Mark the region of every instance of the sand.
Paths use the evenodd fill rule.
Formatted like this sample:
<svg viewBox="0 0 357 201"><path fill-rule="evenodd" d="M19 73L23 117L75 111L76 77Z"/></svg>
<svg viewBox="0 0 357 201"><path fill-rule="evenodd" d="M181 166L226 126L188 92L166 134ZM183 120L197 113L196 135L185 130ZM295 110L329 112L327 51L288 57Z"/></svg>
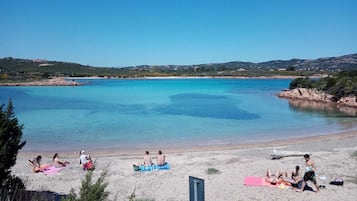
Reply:
<svg viewBox="0 0 357 201"><path fill-rule="evenodd" d="M128 196L135 190L136 197L142 199L150 199L158 201L170 200L175 201L189 200L189 176L199 177L205 180L205 197L207 201L234 200L355 200L357 196L357 174L356 170L357 164L357 156L353 155L357 150L357 131L339 134L279 141L244 145L235 145L227 147L208 147L197 150L193 148L187 148L180 150L163 150L171 166L171 170L166 170L146 172L134 172L132 165L141 161L145 150L138 150L134 152L109 150L105 151L87 150L96 161L97 165L93 175L96 179L102 171L107 170L107 176L105 181L109 183L107 189L110 193L109 200L114 199L116 195L119 200L128 200ZM19 152L16 165L12 168L12 173L22 178L28 190L47 190L67 194L73 187L78 193L81 181L87 173L80 168L78 161L78 153L70 152L60 153L61 158L72 163L62 171L52 175L45 175L41 173L33 173L27 160L39 154L43 155L43 162L51 162L52 153ZM305 191L301 193L267 186L255 187L243 185L244 176L263 176L267 168L274 170L280 169L291 172L297 164L304 168L304 157L287 157L277 160L271 160L270 156L273 148L279 153L311 153L317 167L318 184L327 186L318 193L310 191ZM328 183L336 177L344 178L344 187L331 185ZM214 168L219 170L219 174L207 174L207 168ZM155 160L156 150L150 150ZM327 179L320 179L323 175Z"/></svg>

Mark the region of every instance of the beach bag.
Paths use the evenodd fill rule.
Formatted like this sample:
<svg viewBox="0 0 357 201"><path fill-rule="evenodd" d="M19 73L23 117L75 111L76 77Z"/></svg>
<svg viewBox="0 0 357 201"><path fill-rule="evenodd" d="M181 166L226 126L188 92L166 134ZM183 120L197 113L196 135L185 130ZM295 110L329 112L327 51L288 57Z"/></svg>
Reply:
<svg viewBox="0 0 357 201"><path fill-rule="evenodd" d="M133 167L134 171L140 171L140 167L134 164Z"/></svg>
<svg viewBox="0 0 357 201"><path fill-rule="evenodd" d="M337 178L330 182L331 185L334 185L343 186L344 182L341 178Z"/></svg>
<svg viewBox="0 0 357 201"><path fill-rule="evenodd" d="M92 161L90 161L86 163L83 165L84 170L85 169L90 170L94 169L94 166Z"/></svg>

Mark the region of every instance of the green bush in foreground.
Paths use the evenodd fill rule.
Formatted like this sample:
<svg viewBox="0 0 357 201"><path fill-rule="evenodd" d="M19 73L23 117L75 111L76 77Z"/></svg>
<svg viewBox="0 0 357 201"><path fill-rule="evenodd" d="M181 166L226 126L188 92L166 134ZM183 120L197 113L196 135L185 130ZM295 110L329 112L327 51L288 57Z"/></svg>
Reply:
<svg viewBox="0 0 357 201"><path fill-rule="evenodd" d="M357 157L357 151L355 151L350 155L353 157Z"/></svg>
<svg viewBox="0 0 357 201"><path fill-rule="evenodd" d="M221 172L217 169L213 168L208 168L206 172L206 173L210 175L213 174L218 174Z"/></svg>
<svg viewBox="0 0 357 201"><path fill-rule="evenodd" d="M72 188L70 193L65 200L64 198L63 201L103 201L107 200L109 193L105 191L105 187L106 188L108 184L103 182L105 178L106 174L106 171L102 172L102 173L95 183L92 184L92 181L93 171L88 171L86 175L84 180L82 180L79 195L76 194L74 189Z"/></svg>
<svg viewBox="0 0 357 201"><path fill-rule="evenodd" d="M10 99L6 109L4 109L4 104L0 106L0 189L2 190L1 197L6 194L6 196L9 200L19 190L25 189L24 185L20 178L11 175L11 167L15 165L18 152L26 143L25 141L22 141L22 132L23 126L19 124L14 112L13 113L14 108L11 100Z"/></svg>

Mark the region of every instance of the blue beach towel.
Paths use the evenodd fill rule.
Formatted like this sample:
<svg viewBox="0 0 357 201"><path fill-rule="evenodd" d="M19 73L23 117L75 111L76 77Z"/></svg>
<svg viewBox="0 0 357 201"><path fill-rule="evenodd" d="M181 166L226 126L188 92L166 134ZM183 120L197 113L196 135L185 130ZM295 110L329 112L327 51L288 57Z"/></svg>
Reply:
<svg viewBox="0 0 357 201"><path fill-rule="evenodd" d="M155 170L154 169L154 165L150 166L146 166L142 165L138 167L140 167L140 171L142 172Z"/></svg>
<svg viewBox="0 0 357 201"><path fill-rule="evenodd" d="M166 165L160 165L162 166L156 165L155 164L155 169L160 170L169 170L170 169L170 165L167 163L164 164Z"/></svg>
<svg viewBox="0 0 357 201"><path fill-rule="evenodd" d="M142 166L144 165L139 166L141 172L151 171L156 170L169 170L170 168L170 166L167 162L166 164L161 166L157 165L147 166Z"/></svg>

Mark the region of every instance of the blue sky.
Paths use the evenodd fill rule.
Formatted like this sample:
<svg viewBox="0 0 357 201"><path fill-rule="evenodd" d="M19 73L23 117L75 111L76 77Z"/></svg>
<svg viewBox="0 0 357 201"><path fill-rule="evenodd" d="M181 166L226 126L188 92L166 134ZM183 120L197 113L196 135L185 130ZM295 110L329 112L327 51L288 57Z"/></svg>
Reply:
<svg viewBox="0 0 357 201"><path fill-rule="evenodd" d="M357 53L357 1L351 0L220 0L213 1L209 0L112 0L98 1L82 0L41 1L37 0L29 1L8 1L0 0L0 58L5 57L25 58L32 59L38 58L51 60L75 62L86 65L112 67L148 64L155 65L175 64L179 65L239 61L259 62L278 59L285 60L293 58L303 58L308 59Z"/></svg>

